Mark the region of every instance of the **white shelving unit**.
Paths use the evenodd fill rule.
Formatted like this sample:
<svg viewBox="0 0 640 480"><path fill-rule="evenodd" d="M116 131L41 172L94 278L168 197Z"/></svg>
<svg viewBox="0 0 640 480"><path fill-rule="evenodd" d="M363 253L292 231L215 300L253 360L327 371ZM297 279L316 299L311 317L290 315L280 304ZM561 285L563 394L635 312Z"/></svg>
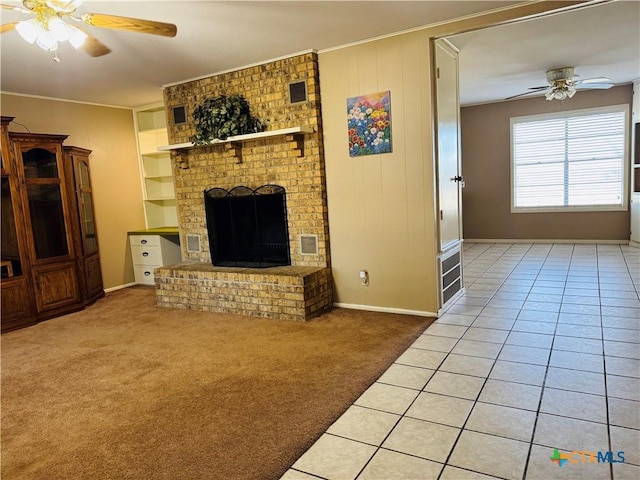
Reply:
<svg viewBox="0 0 640 480"><path fill-rule="evenodd" d="M163 103L141 106L133 110L138 141L141 178L143 188L146 228L174 227L178 225L176 200L171 162L170 151L158 151L158 147L168 144L165 109Z"/></svg>

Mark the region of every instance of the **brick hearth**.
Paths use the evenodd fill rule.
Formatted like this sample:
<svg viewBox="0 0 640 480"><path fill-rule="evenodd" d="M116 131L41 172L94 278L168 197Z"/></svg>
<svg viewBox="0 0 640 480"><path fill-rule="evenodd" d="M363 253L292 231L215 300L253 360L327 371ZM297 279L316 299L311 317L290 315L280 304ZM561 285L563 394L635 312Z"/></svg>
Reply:
<svg viewBox="0 0 640 480"><path fill-rule="evenodd" d="M194 264L182 264L155 269L157 305L177 308L242 314L252 316L293 320L305 320L330 309L332 304L332 283L330 268L306 267L274 267L261 269L249 268L217 267L210 264L196 263Z"/></svg>

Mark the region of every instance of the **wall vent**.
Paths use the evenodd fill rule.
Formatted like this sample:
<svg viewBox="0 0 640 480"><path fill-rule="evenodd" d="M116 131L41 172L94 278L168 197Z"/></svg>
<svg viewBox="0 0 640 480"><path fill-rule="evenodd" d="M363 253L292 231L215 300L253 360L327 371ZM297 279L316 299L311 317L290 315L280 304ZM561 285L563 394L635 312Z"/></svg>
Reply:
<svg viewBox="0 0 640 480"><path fill-rule="evenodd" d="M303 81L298 81L289 83L289 99L291 104L306 102L307 100L307 89L306 80L301 80Z"/></svg>
<svg viewBox="0 0 640 480"><path fill-rule="evenodd" d="M317 235L300 235L300 253L303 255L318 255L318 239Z"/></svg>
<svg viewBox="0 0 640 480"><path fill-rule="evenodd" d="M173 107L172 111L173 115L173 125L186 123L186 111L185 106L176 106L178 107Z"/></svg>
<svg viewBox="0 0 640 480"><path fill-rule="evenodd" d="M201 236L196 234L187 234L186 237L187 243L186 248L188 253L201 253Z"/></svg>

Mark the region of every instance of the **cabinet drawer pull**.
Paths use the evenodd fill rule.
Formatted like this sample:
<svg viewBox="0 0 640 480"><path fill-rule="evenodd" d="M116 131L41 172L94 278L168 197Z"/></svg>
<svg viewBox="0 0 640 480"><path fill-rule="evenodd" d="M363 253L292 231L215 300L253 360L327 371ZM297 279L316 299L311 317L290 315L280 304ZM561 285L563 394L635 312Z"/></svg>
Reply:
<svg viewBox="0 0 640 480"><path fill-rule="evenodd" d="M142 256L145 257L149 256L149 252L142 252Z"/></svg>
<svg viewBox="0 0 640 480"><path fill-rule="evenodd" d="M142 241L141 239L141 244L143 244L143 245L148 243L149 242L145 239L143 239Z"/></svg>
<svg viewBox="0 0 640 480"><path fill-rule="evenodd" d="M146 272L145 270L144 275L147 276L151 275L151 272L147 271Z"/></svg>

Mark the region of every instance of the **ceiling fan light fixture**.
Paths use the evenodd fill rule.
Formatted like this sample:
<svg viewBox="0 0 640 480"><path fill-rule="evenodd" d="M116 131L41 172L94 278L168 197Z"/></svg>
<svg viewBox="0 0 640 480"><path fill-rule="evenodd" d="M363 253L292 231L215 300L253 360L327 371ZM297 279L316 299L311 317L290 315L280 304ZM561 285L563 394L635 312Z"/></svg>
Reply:
<svg viewBox="0 0 640 480"><path fill-rule="evenodd" d="M51 0L47 0L46 5L53 10L57 12L64 13L71 13L75 11L85 0L73 0L69 1Z"/></svg>
<svg viewBox="0 0 640 480"><path fill-rule="evenodd" d="M41 48L48 51L56 51L58 47L58 42L55 38L50 32L45 30L40 34L36 40L36 44Z"/></svg>
<svg viewBox="0 0 640 480"><path fill-rule="evenodd" d="M15 29L24 40L32 45L36 41L38 37L43 31L43 29L39 22L35 18L31 18L33 19L18 22L15 27Z"/></svg>
<svg viewBox="0 0 640 480"><path fill-rule="evenodd" d="M68 25L63 21L59 18L51 18L48 23L48 30L53 37L56 41L60 42L69 41L70 33L68 29Z"/></svg>

